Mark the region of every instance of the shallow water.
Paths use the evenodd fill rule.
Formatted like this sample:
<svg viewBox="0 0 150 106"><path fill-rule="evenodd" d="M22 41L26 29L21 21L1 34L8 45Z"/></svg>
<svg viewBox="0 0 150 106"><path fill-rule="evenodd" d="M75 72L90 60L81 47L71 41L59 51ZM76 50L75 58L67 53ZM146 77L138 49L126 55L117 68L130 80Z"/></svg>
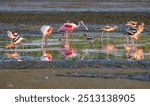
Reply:
<svg viewBox="0 0 150 106"><path fill-rule="evenodd" d="M0 11L36 11L40 12L38 11L58 12L66 12L70 11L77 12L90 11L94 12L111 11L120 11L137 12L150 12L150 7L149 9L150 3L148 1L142 2L109 2L81 2L70 2L72 1L66 2L63 1L59 2L42 2L38 1L40 2L0 2Z"/></svg>
<svg viewBox="0 0 150 106"><path fill-rule="evenodd" d="M72 57L68 59L71 60L97 60L104 59L109 60L107 59L114 60L123 60L127 59L125 55L124 45L126 42L126 36L120 36L120 34L112 36L110 35L110 39L108 40L107 36L104 35L103 42L104 43L102 44L99 34L97 37L97 33L93 34L92 32L92 35L88 34L88 36L90 36L95 37L95 41L93 43L87 42L83 36L81 35L77 35L79 36L74 35L74 40L72 44L72 47L77 54L75 57ZM40 58L42 55L41 40L40 36L39 38L38 38L31 36L31 39L29 39L21 44L17 46L17 48L14 47L13 49L5 49L5 46L11 41L0 41L1 42L0 47L0 61L11 60L9 61L13 61L16 59L7 56L6 53L12 54L13 53L18 53L19 55L19 59L24 60L40 60ZM53 58L53 60L64 60L67 58L60 53L63 42L58 41L59 36L54 34L53 36L49 38L48 43L48 49L51 54ZM141 40L140 39L136 45L137 46L144 49L144 54L145 60L150 60L150 51L149 47L150 47L149 39L144 39L144 36L146 35L142 35ZM113 48L109 50L102 48L103 46L101 45L105 44L107 44L107 43L115 45L115 47L118 49ZM64 42L67 39L63 39ZM72 39L69 39L69 43L71 40ZM29 35L28 38L30 38Z"/></svg>

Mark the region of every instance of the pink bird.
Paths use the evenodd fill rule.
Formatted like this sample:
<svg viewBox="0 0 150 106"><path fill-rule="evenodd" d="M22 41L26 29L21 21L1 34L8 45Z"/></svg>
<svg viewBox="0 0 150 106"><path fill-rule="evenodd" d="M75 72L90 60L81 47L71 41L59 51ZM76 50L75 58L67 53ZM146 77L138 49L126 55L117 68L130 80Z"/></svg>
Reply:
<svg viewBox="0 0 150 106"><path fill-rule="evenodd" d="M51 34L52 32L52 27L50 26L42 26L40 30L41 30L43 36L42 41L42 47L43 45L44 39L45 41L45 45L47 48L48 38Z"/></svg>
<svg viewBox="0 0 150 106"><path fill-rule="evenodd" d="M62 34L59 40L60 40L60 42L66 32L66 34L69 33L70 33L70 37L71 37L73 41L72 32L73 30L79 28L82 24L84 26L87 31L88 29L83 22L84 21L79 21L78 25L77 25L74 23L70 23L68 22L63 24L58 30L58 32L62 32Z"/></svg>

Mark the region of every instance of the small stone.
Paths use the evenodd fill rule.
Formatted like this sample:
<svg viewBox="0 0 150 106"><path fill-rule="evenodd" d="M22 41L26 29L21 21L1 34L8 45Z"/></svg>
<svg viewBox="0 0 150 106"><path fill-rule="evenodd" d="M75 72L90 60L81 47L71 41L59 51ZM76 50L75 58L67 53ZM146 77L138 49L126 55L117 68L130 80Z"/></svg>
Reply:
<svg viewBox="0 0 150 106"><path fill-rule="evenodd" d="M47 76L45 76L46 81L48 79L50 78Z"/></svg>
<svg viewBox="0 0 150 106"><path fill-rule="evenodd" d="M13 84L7 84L8 87L13 87Z"/></svg>

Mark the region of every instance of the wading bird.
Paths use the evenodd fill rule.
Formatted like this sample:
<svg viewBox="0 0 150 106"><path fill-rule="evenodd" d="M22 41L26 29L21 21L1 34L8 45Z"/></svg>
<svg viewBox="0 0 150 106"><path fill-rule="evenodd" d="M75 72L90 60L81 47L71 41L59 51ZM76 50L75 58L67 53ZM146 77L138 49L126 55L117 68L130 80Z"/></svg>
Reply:
<svg viewBox="0 0 150 106"><path fill-rule="evenodd" d="M95 39L94 37L87 36L87 34L83 34L83 36L87 42L92 43L96 40Z"/></svg>
<svg viewBox="0 0 150 106"><path fill-rule="evenodd" d="M44 44L43 44L45 41L45 46L47 49L48 41L48 37L51 35L52 31L52 27L50 26L42 26L40 29L42 33L42 48Z"/></svg>
<svg viewBox="0 0 150 106"><path fill-rule="evenodd" d="M63 24L58 30L58 32L62 32L62 34L59 39L61 42L61 40L65 34L70 33L70 36L72 39L73 42L72 32L73 30L79 28L82 24L84 26L87 31L88 29L83 22L84 21L79 21L78 25L77 25L74 23L70 23L68 22Z"/></svg>
<svg viewBox="0 0 150 106"><path fill-rule="evenodd" d="M8 37L12 40L11 41L6 47L6 49L11 48L11 47L20 43L21 43L22 40L24 40L24 38L20 36L15 32L7 31L7 33Z"/></svg>
<svg viewBox="0 0 150 106"><path fill-rule="evenodd" d="M131 36L132 35L134 35L137 31L137 27L136 29L137 23L136 21L129 21L125 24L128 26L127 31L128 36L127 37L127 44L128 44L133 42Z"/></svg>
<svg viewBox="0 0 150 106"><path fill-rule="evenodd" d="M137 30L136 31L131 37L132 38L135 40L138 40L139 38L140 33L144 30L144 23L143 22L137 26Z"/></svg>
<svg viewBox="0 0 150 106"><path fill-rule="evenodd" d="M117 30L117 26L105 26L103 27L102 27L99 29L103 31L101 35L101 42L103 42L103 39L102 38L104 34L104 32L107 32L107 34L106 34L109 40L108 32L114 31Z"/></svg>

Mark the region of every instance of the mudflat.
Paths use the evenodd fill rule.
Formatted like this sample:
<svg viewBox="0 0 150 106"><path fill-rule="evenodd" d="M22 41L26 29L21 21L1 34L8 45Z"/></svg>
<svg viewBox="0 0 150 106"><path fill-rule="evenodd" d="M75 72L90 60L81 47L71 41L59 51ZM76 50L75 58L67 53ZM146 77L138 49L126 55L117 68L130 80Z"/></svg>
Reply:
<svg viewBox="0 0 150 106"><path fill-rule="evenodd" d="M132 79L131 76L140 73L140 75L143 74L149 75L150 73L150 69L138 68L123 68L111 67L90 68L86 67L88 68L76 68L78 69L72 68L54 68L34 69L1 69L0 72L0 88L7 89L15 89L13 88L22 89L48 89L48 88L53 89L100 89L98 88L105 89L140 89L149 89L150 87L150 82L147 80L141 80L137 78L138 79ZM129 75L126 77L120 77L120 75Z"/></svg>

